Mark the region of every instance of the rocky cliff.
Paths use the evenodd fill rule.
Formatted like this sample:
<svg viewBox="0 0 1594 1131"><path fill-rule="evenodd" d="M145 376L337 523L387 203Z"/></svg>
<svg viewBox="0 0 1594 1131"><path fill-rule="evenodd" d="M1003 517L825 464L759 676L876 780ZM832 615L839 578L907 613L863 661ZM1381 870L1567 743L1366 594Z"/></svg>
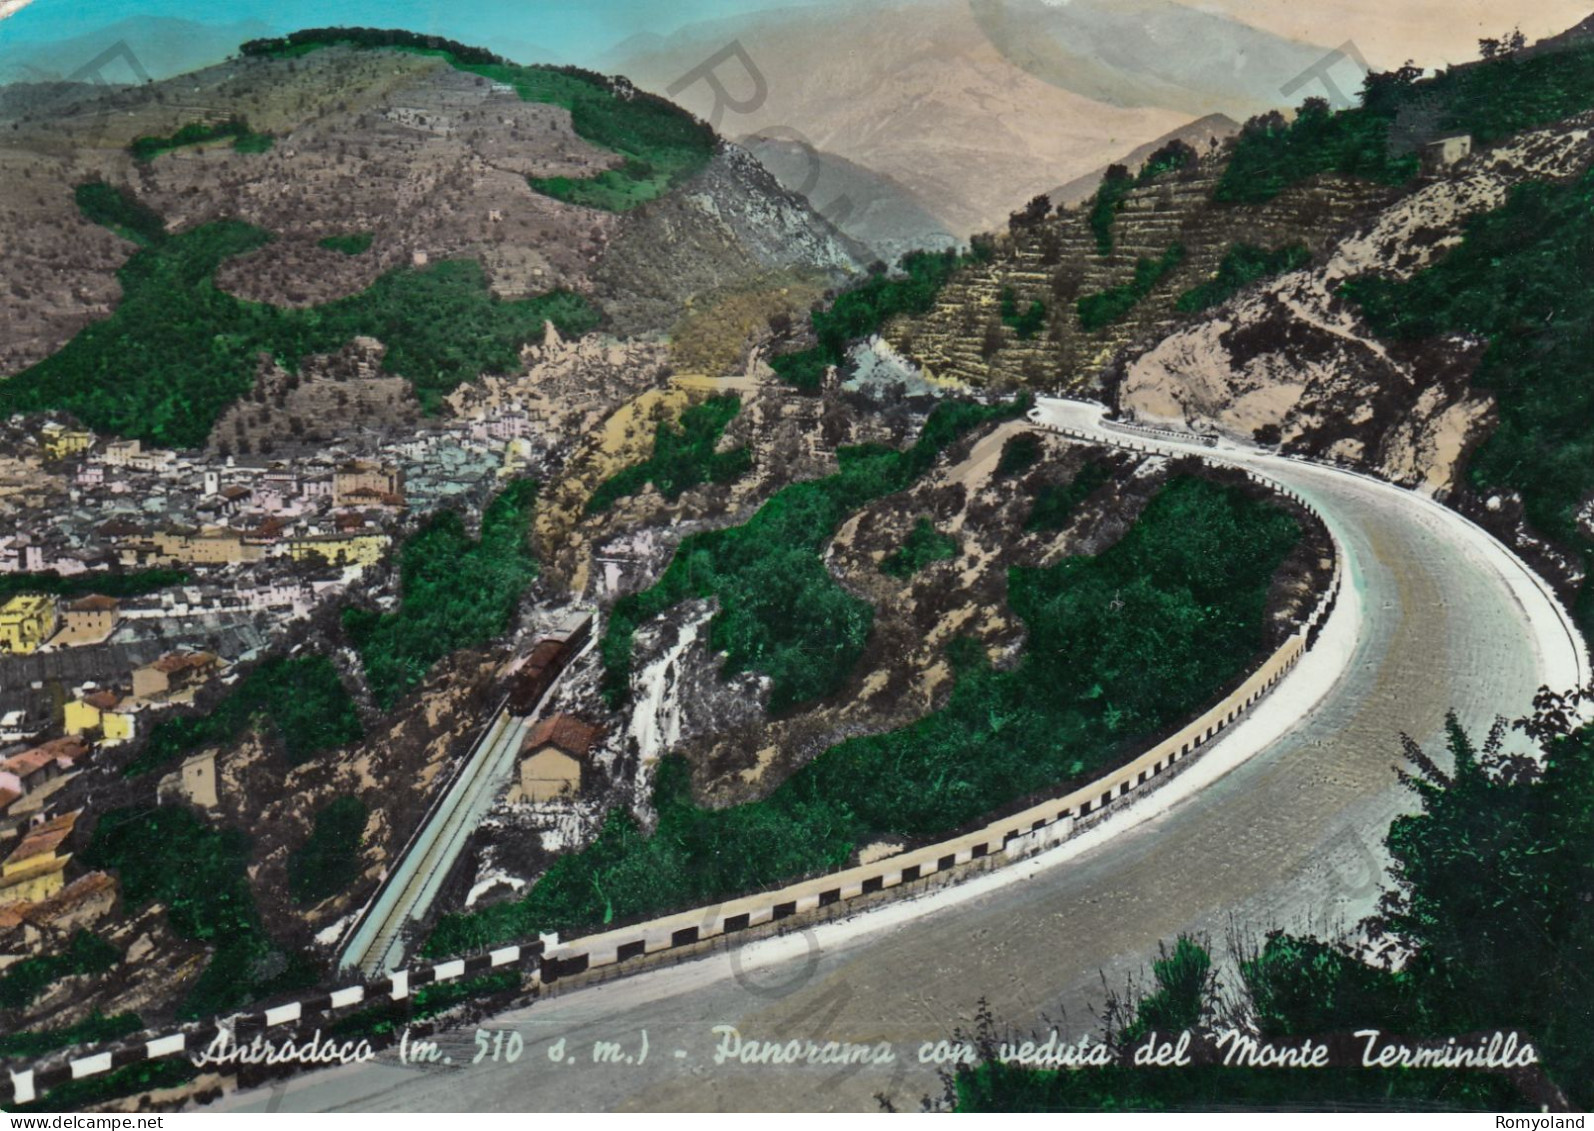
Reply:
<svg viewBox="0 0 1594 1131"><path fill-rule="evenodd" d="M1406 279L1460 241L1467 219L1503 205L1512 186L1527 180L1574 177L1588 166L1591 117L1586 115L1479 152L1452 172L1402 197L1338 241L1320 263L1260 285L1194 324L1177 329L1126 363L1119 406L1147 422L1210 423L1237 436L1277 439L1288 450L1355 463L1396 482L1443 494L1455 488L1462 458L1492 423L1491 398L1468 384L1486 343L1460 337L1414 347L1380 342L1338 290L1348 279L1369 272Z"/></svg>

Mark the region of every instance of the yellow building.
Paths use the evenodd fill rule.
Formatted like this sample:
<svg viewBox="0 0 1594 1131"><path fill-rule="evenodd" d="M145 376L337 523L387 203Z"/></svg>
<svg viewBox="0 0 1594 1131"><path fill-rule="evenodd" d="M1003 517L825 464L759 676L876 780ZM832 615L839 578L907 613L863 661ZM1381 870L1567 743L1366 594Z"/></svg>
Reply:
<svg viewBox="0 0 1594 1131"><path fill-rule="evenodd" d="M498 478L511 478L520 474L528 467L533 453L532 444L528 439L517 437L507 441L504 448L502 464L497 473Z"/></svg>
<svg viewBox="0 0 1594 1131"><path fill-rule="evenodd" d="M18 594L0 605L0 651L23 655L33 653L55 633L57 625L57 603L53 597L43 594Z"/></svg>
<svg viewBox="0 0 1594 1131"><path fill-rule="evenodd" d="M52 423L45 425L41 431L40 440L48 458L59 459L86 451L93 445L96 436L91 432L71 429L59 424Z"/></svg>
<svg viewBox="0 0 1594 1131"><path fill-rule="evenodd" d="M71 735L99 735L100 745L113 745L130 740L135 733L135 716L130 712L119 710L121 698L111 691L99 691L65 704L64 730Z"/></svg>
<svg viewBox="0 0 1594 1131"><path fill-rule="evenodd" d="M366 566L376 564L382 560L391 539L385 534L365 530L364 532L299 537L289 541L289 551L292 561L307 562L319 558L333 565L351 565Z"/></svg>
<svg viewBox="0 0 1594 1131"><path fill-rule="evenodd" d="M64 871L71 858L71 853L62 853L60 849L71 834L77 817L76 811L53 819L27 832L17 846L0 866L0 907L17 903L32 903L52 897L65 886Z"/></svg>

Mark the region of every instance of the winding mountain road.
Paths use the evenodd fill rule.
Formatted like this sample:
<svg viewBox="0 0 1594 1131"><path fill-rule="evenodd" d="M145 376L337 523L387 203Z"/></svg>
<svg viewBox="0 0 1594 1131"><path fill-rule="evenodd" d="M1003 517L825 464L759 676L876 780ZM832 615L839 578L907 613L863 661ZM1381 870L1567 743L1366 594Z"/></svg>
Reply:
<svg viewBox="0 0 1594 1131"><path fill-rule="evenodd" d="M1522 713L1538 686L1568 687L1588 681L1587 652L1548 590L1509 553L1459 516L1428 499L1360 476L1239 448L1188 449L1245 464L1297 490L1324 514L1346 555L1350 584L1317 647L1278 689L1188 771L1142 804L1051 852L933 896L682 965L562 994L482 1024L520 1033L526 1050L516 1062L469 1063L477 1048L469 1030L440 1038L449 1064L399 1065L389 1053L378 1063L310 1073L273 1088L232 1096L217 1106L247 1110L872 1110L880 1093L903 1109L940 1090L933 1065L919 1064L920 1045L971 1027L982 997L999 1018L1027 1029L1057 1021L1075 1036L1095 1027L1087 1007L1154 956L1157 944L1187 930L1207 934L1220 954L1234 931L1253 940L1269 927L1333 930L1371 911L1381 883L1383 832L1410 801L1395 779L1401 732L1437 746L1450 709L1476 734L1500 714ZM724 1024L751 1038L891 1042L895 1062L848 1067L714 1064L715 1027ZM1114 442L1145 442L1103 421L1099 408L1043 400L1034 418ZM623 1056L594 1063L594 1040L619 1042Z"/></svg>

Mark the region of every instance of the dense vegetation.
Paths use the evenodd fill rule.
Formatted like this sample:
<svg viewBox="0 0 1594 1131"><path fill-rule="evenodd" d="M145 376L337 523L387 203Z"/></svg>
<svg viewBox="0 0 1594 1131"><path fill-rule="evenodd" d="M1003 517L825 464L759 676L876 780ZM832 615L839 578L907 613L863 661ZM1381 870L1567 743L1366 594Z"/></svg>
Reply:
<svg viewBox="0 0 1594 1131"><path fill-rule="evenodd" d="M215 1016L259 998L314 983L318 973L307 956L277 948L266 935L256 907L247 871L250 855L249 839L235 829L212 827L193 810L172 806L113 809L98 819L90 847L81 855L84 865L116 872L125 906L133 913L157 901L164 907L169 926L176 935L214 948L211 959L178 1008L184 1019Z"/></svg>
<svg viewBox="0 0 1594 1131"><path fill-rule="evenodd" d="M470 46L435 35L425 35L404 30L341 26L301 29L284 36L250 40L240 45L240 54L247 57L292 58L323 47L346 46L368 49L389 48L451 56L463 63L480 64L505 62L504 58L484 49Z"/></svg>
<svg viewBox="0 0 1594 1131"><path fill-rule="evenodd" d="M136 139L128 147L136 162L148 163L160 155L180 148L231 139L235 150L242 153L256 154L268 151L275 142L271 135L253 131L243 117L234 116L217 123L194 122L184 126L169 136L143 136Z"/></svg>
<svg viewBox="0 0 1594 1131"><path fill-rule="evenodd" d="M346 889L359 874L362 836L370 813L364 803L354 796L339 796L316 813L312 833L303 846L289 855L287 867L290 894L297 903L309 905L318 903Z"/></svg>
<svg viewBox="0 0 1594 1131"><path fill-rule="evenodd" d="M1095 332L1122 319L1143 299L1148 296L1165 275L1182 263L1185 257L1185 250L1182 244L1174 243L1156 261L1142 256L1136 261L1133 281L1104 291L1082 296L1077 302L1077 312L1082 328L1088 332Z"/></svg>
<svg viewBox="0 0 1594 1131"><path fill-rule="evenodd" d="M1114 247L1113 225L1117 214L1135 183L1135 179L1125 166L1114 164L1109 167L1092 200L1088 216L1088 223L1095 237L1098 253L1104 256L1111 254Z"/></svg>
<svg viewBox="0 0 1594 1131"><path fill-rule="evenodd" d="M1568 184L1528 183L1515 188L1504 208L1468 220L1463 243L1405 283L1369 275L1352 281L1340 293L1359 302L1366 318L1381 335L1415 341L1463 333L1489 343L1472 383L1495 394L1499 424L1470 460L1469 474L1476 489L1520 491L1527 518L1539 531L1594 562L1594 541L1579 527L1578 514L1594 488L1594 275L1587 269L1594 256L1594 172ZM1577 613L1586 631L1594 629L1594 587L1585 585Z"/></svg>
<svg viewBox="0 0 1594 1131"><path fill-rule="evenodd" d="M75 202L86 219L110 229L118 235L142 246L151 246L165 239L166 235L164 220L160 214L138 200L131 190L125 187L114 187L101 181L79 184L74 191Z"/></svg>
<svg viewBox="0 0 1594 1131"><path fill-rule="evenodd" d="M1217 201L1231 203L1260 203L1271 199L1291 184L1320 173L1333 172L1393 185L1404 184L1418 173L1416 154L1392 154L1388 139L1394 116L1372 112L1362 107L1333 112L1325 99L1308 99L1292 123L1276 112L1247 122L1236 141L1233 156L1213 195Z"/></svg>
<svg viewBox="0 0 1594 1131"><path fill-rule="evenodd" d="M1142 166L1137 178L1138 183L1143 185L1164 174L1182 171L1195 165L1199 159L1195 149L1184 141L1175 138L1151 154Z"/></svg>
<svg viewBox="0 0 1594 1131"><path fill-rule="evenodd" d="M1092 494L1110 481L1113 476L1108 465L1099 461L1093 461L1084 465L1066 485L1047 485L1038 492L1025 526L1026 530L1060 531L1067 527L1079 505Z"/></svg>
<svg viewBox="0 0 1594 1131"><path fill-rule="evenodd" d="M932 562L954 559L959 549L955 538L937 531L929 519L921 517L916 522L900 548L882 560L880 566L883 573L905 580Z"/></svg>
<svg viewBox="0 0 1594 1131"><path fill-rule="evenodd" d="M584 139L623 157L621 165L587 178L528 178L533 189L574 204L611 211L624 211L665 194L703 169L714 156L716 141L712 128L668 101L597 74L575 68L525 67L498 63L465 67L492 80L512 85L523 100L561 106L570 111L574 131Z"/></svg>
<svg viewBox="0 0 1594 1131"><path fill-rule="evenodd" d="M957 270L977 257L974 252L965 257L950 250L942 252L910 252L899 261L899 275L872 272L864 281L839 293L828 307L816 307L809 317L818 344L806 350L772 356L769 363L780 377L799 388L818 389L827 366L844 364L849 344L879 331L890 320L900 315L922 315L930 311L943 286Z"/></svg>
<svg viewBox="0 0 1594 1131"><path fill-rule="evenodd" d="M710 624L710 647L726 654L725 673L753 670L771 678L770 711L778 712L834 692L846 682L872 625L873 609L838 585L820 560L825 546L843 521L867 502L907 487L930 467L939 453L967 431L989 421L1019 415L1028 405L1019 402L991 406L944 402L931 415L915 445L903 451L873 446L840 449L841 471L824 479L792 484L775 493L745 525L697 534L682 541L664 575L651 588L622 598L613 608L601 646L607 698L617 706L628 694L633 634L637 626L688 599L716 597L720 608Z"/></svg>
<svg viewBox="0 0 1594 1131"><path fill-rule="evenodd" d="M1094 558L1069 558L1047 569L1014 569L1009 577L1010 604L1029 630L1028 644L1018 668L996 672L975 642L964 638L949 650L957 680L948 705L898 732L851 739L825 751L761 801L720 809L702 809L692 800L687 765L675 758L660 765L654 793L659 825L649 836L624 808L613 809L590 847L559 858L523 900L443 919L427 947L439 955L546 930L570 932L723 899L842 866L859 847L878 840L929 840L1030 795L1093 776L1150 736L1198 710L1248 667L1264 644L1264 607L1272 576L1301 535L1293 517L1232 487L1181 475L1167 484L1120 543Z"/></svg>
<svg viewBox="0 0 1594 1131"><path fill-rule="evenodd" d="M448 509L433 515L419 532L407 539L399 555L401 603L394 612L380 613L352 606L343 612L344 631L359 653L373 698L384 710L421 683L434 663L456 650L478 646L504 634L511 627L521 596L538 571L529 540L538 484L521 479L504 488L483 512L479 539L471 540L459 513Z"/></svg>
<svg viewBox="0 0 1594 1131"><path fill-rule="evenodd" d="M1003 287L999 310L1001 322L1014 331L1019 340L1029 340L1045 325L1046 307L1042 300L1034 300L1021 312L1019 308L1016 293L1012 287Z"/></svg>
<svg viewBox="0 0 1594 1131"><path fill-rule="evenodd" d="M318 245L326 249L337 251L349 256L356 256L362 254L369 249L374 241L374 232L357 232L347 234L324 237L318 241Z"/></svg>
<svg viewBox="0 0 1594 1131"><path fill-rule="evenodd" d="M741 477L751 467L751 452L744 446L721 452L716 451L725 428L741 409L741 399L734 395L717 395L682 412L679 427L666 421L657 425L651 458L625 469L600 484L586 505L587 514L601 513L622 498L637 494L650 482L669 500L674 501L684 492L705 482L726 483Z"/></svg>
<svg viewBox="0 0 1594 1131"><path fill-rule="evenodd" d="M1455 67L1425 80L1414 67L1367 75L1359 106L1333 113L1324 99L1308 99L1292 124L1276 112L1247 122L1214 197L1221 202L1256 203L1268 200L1290 185L1311 176L1330 171L1388 184L1403 184L1417 174L1419 162L1409 145L1392 145L1392 134L1404 111L1432 121L1439 135L1470 134L1476 144L1488 144L1523 130L1548 125L1594 107L1594 49L1586 45L1524 57L1509 53L1484 62Z"/></svg>
<svg viewBox="0 0 1594 1131"><path fill-rule="evenodd" d="M1594 869L1594 727L1572 731L1575 703L1543 692L1523 729L1542 742L1545 763L1503 753L1499 728L1478 748L1451 718L1448 729L1449 770L1407 739L1408 781L1421 811L1395 819L1387 836L1394 881L1371 925L1371 936L1392 941L1411 956L1395 970L1367 965L1341 946L1276 932L1239 962L1243 988L1260 1032L1274 1038L1351 1033L1366 1027L1417 1038L1520 1029L1532 1042L1548 1074L1580 1111L1594 1099L1594 988L1584 976L1594 935L1594 907L1588 899ZM992 1110L1196 1107L1213 1095L1243 1105L1364 1103L1381 1107L1439 1106L1506 1110L1525 1106L1507 1077L1460 1071L1302 1071L1207 1069L1173 1072L1116 1068L1054 1074L983 1065L959 1074L956 1093L962 1106ZM1157 967L1158 992L1140 1010L1161 1010L1160 1031L1212 1024L1212 981Z"/></svg>
<svg viewBox="0 0 1594 1131"><path fill-rule="evenodd" d="M1175 305L1180 312L1195 313L1220 305L1256 281L1299 269L1311 261L1311 252L1304 244L1293 244L1272 250L1238 242L1229 249L1213 278L1183 293Z"/></svg>
<svg viewBox="0 0 1594 1131"><path fill-rule="evenodd" d="M437 37L396 30L360 28L305 29L283 38L250 41L240 48L245 55L276 57L300 55L319 47L336 45L404 50L439 56L455 67L513 87L522 100L561 106L570 112L574 132L585 140L619 155L621 166L584 178L527 178L535 190L576 205L622 212L660 196L701 170L712 159L717 141L713 129L666 99L637 90L628 83L574 67L520 66L490 52Z"/></svg>
<svg viewBox="0 0 1594 1131"><path fill-rule="evenodd" d="M1133 1066L1131 1054L1154 1032L1163 1040L1183 1032L1210 1032L1222 1003L1206 945L1182 936L1174 949L1153 962L1152 990L1133 1009L1121 1002L1118 1011L1132 1016L1111 1018L1104 1036L1116 1059L1111 1066L1045 1070L1005 1063L1000 1059L1003 1047L1014 1048L1021 1040L1000 1030L988 1011L981 1013L971 1038L979 1064L959 1068L947 1084L946 1100L957 1112L1170 1111L1245 1110L1259 1111L1312 1110L1353 1111L1403 1110L1494 1111L1524 1110L1523 1100L1506 1076L1480 1073L1331 1066L1318 1068L1244 1067L1199 1062L1178 1068ZM1322 1029L1299 1031L1322 1036ZM1241 979L1249 987L1250 971Z"/></svg>
<svg viewBox="0 0 1594 1131"><path fill-rule="evenodd" d="M128 1012L107 1017L96 1012L82 1021L59 1029L18 1032L0 1035L0 1056L10 1056L36 1058L53 1051L71 1046L112 1041L143 1029L143 1022L138 1015Z"/></svg>
<svg viewBox="0 0 1594 1131"><path fill-rule="evenodd" d="M91 932L80 929L74 933L63 952L21 959L0 971L0 1009L21 1010L47 989L66 977L102 973L120 961L121 955L107 942Z"/></svg>
<svg viewBox="0 0 1594 1131"><path fill-rule="evenodd" d="M149 211L115 190L85 186L78 192L83 211L143 245L118 272L124 298L110 317L87 326L58 352L0 384L0 412L66 409L93 428L170 446L201 446L224 410L254 385L259 354L265 353L293 368L307 355L333 352L358 335L372 335L387 344L383 369L410 380L424 408L435 412L445 394L482 373L513 370L522 344L540 338L546 319L573 335L595 327L599 316L582 297L561 290L525 300L503 301L490 293L478 262L446 260L423 270L404 268L385 273L367 291L311 309L288 309L239 300L214 287L213 275L224 260L259 247L271 238L264 231L236 221L218 221L169 237Z"/></svg>
<svg viewBox="0 0 1594 1131"><path fill-rule="evenodd" d="M1041 438L1032 432L1023 432L1010 438L1004 445L995 473L996 478L1009 478L1028 470L1039 462L1045 452Z"/></svg>
<svg viewBox="0 0 1594 1131"><path fill-rule="evenodd" d="M331 661L320 654L297 657L275 657L262 661L206 712L166 718L157 724L137 756L126 767L127 774L136 776L162 769L178 759L208 746L224 746L237 740L251 724L262 724L267 735L280 739L289 764L300 765L322 752L355 742L364 735L358 714Z"/></svg>
<svg viewBox="0 0 1594 1131"><path fill-rule="evenodd" d="M47 593L71 600L90 595L101 595L120 599L140 596L175 586L189 583L193 578L186 571L162 569L135 571L93 571L67 576L52 571L41 573L0 573L0 603L18 593Z"/></svg>

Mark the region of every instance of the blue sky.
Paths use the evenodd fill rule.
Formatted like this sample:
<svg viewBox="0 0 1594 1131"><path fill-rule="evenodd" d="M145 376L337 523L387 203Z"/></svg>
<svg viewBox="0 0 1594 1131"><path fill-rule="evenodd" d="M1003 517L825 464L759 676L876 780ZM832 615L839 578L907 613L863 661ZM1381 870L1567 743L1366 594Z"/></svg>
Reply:
<svg viewBox="0 0 1594 1131"><path fill-rule="evenodd" d="M482 45L530 62L534 53L577 61L599 55L625 37L640 32L667 33L692 22L779 7L805 6L823 0L442 0L214 0L33 0L0 22L0 47L16 49L88 35L133 18L174 18L221 26L258 22L279 31L336 24L399 27ZM16 0L0 0L0 14L14 6Z"/></svg>

